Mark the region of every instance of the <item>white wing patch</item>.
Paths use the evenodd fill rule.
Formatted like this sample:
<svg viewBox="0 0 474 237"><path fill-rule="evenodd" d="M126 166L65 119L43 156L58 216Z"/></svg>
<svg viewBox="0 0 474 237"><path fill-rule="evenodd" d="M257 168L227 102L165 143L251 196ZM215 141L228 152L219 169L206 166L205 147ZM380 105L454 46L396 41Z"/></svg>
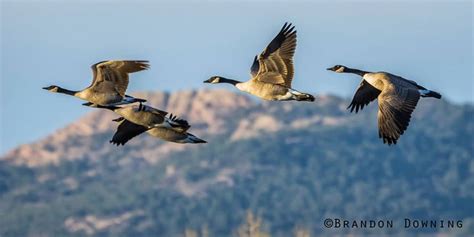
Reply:
<svg viewBox="0 0 474 237"><path fill-rule="evenodd" d="M377 88L376 85L375 86L377 80L378 80L376 75L372 73L366 73L363 77L363 79L369 83L371 85L376 88Z"/></svg>
<svg viewBox="0 0 474 237"><path fill-rule="evenodd" d="M429 92L430 94L430 90L419 90L419 93L424 96L426 96Z"/></svg>

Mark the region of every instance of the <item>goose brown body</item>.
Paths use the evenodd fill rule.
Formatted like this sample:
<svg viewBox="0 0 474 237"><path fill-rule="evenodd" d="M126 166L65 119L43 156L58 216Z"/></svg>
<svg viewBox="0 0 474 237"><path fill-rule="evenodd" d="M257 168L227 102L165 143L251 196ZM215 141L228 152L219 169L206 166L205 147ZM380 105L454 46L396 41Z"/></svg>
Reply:
<svg viewBox="0 0 474 237"><path fill-rule="evenodd" d="M288 100L292 97L288 87L282 85L267 83L256 80L248 80L250 81L239 83L235 86L240 90L266 100Z"/></svg>
<svg viewBox="0 0 474 237"><path fill-rule="evenodd" d="M195 136L185 131L179 132L173 129L165 128L154 128L149 130L148 129L147 133L152 136L159 138L166 141L178 143L205 143L204 141L196 142L191 142L187 139L191 136Z"/></svg>
<svg viewBox="0 0 474 237"><path fill-rule="evenodd" d="M164 124L167 112L156 109L146 105L138 104L140 105L135 105L123 107L120 107L114 110L114 112L128 120L134 123L150 128L159 126Z"/></svg>

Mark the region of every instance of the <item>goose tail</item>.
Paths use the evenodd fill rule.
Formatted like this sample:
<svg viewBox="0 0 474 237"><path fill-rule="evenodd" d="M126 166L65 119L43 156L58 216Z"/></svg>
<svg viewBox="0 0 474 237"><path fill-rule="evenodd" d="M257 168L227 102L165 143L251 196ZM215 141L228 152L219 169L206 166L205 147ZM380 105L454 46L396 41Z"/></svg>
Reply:
<svg viewBox="0 0 474 237"><path fill-rule="evenodd" d="M178 117L172 114L170 114L169 117L166 118L166 121L170 127L178 131L185 131L189 129L190 127L189 123L186 120L178 118Z"/></svg>
<svg viewBox="0 0 474 237"><path fill-rule="evenodd" d="M428 90L420 90L420 95L423 97L432 97L437 99L441 99L441 97L442 97L440 93L434 91Z"/></svg>
<svg viewBox="0 0 474 237"><path fill-rule="evenodd" d="M202 143L206 143L208 142L204 140L199 138L192 134L188 133L188 135L186 139L185 138L185 143L191 143L195 144Z"/></svg>
<svg viewBox="0 0 474 237"><path fill-rule="evenodd" d="M130 103L140 102L140 103L148 101L145 99L137 98L127 95L126 96L125 94L124 101Z"/></svg>

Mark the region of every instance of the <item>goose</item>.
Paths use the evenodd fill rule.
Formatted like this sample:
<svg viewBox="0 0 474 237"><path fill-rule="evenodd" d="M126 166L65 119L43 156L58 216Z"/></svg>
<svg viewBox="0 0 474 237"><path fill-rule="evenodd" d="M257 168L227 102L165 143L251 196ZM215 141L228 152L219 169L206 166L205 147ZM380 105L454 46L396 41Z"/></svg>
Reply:
<svg viewBox="0 0 474 237"><path fill-rule="evenodd" d="M379 136L383 141L384 144L389 143L387 145L396 144L398 139L406 130L409 124L412 113L421 97L432 97L438 99L442 98L440 93L429 90L413 81L405 79L399 76L384 72L369 72L351 68L341 65L336 65L326 70L333 71L337 73L352 73L361 76L362 80L348 108L352 113L355 109L355 113L362 109L372 101L378 98L378 124Z"/></svg>
<svg viewBox="0 0 474 237"><path fill-rule="evenodd" d="M150 135L161 139L167 141L171 142L184 144L185 143L190 143L194 144L201 143L207 143L206 141L199 138L192 134L187 132L187 129L180 131L175 130L175 129L159 127L150 129L150 128L140 125L134 123L122 117L112 120L119 123L117 130L110 142L111 143L118 146L125 145L128 141L134 137L139 135L144 132L146 132ZM170 117L171 120L180 120L175 117L171 116Z"/></svg>
<svg viewBox="0 0 474 237"><path fill-rule="evenodd" d="M232 85L242 91L258 97L265 100L282 101L292 100L303 101L314 101L315 99L312 95L300 92L291 88L291 85L294 74L293 58L296 47L296 31L291 23L285 23L278 34L260 54L255 57L250 71L252 78L245 82L230 79L220 76L213 76L203 82L212 84L223 83L227 83Z"/></svg>
<svg viewBox="0 0 474 237"><path fill-rule="evenodd" d="M119 106L103 106L94 104L86 105L87 106L96 108L107 109L112 111L123 117L131 122L145 127L149 129L162 127L169 128L173 129L179 132L185 131L190 127L186 120L178 119L173 119L166 116L169 113L140 103L137 105L133 105L121 107Z"/></svg>
<svg viewBox="0 0 474 237"><path fill-rule="evenodd" d="M128 104L136 102L145 102L146 100L133 97L125 94L129 81L128 74L148 69L149 67L148 61L140 60L111 60L99 62L91 66L93 74L93 79L90 86L80 91L76 91L65 89L55 85L42 88L51 92L65 94L77 97L88 102L83 105L90 105L94 104L106 106L107 105L119 105Z"/></svg>

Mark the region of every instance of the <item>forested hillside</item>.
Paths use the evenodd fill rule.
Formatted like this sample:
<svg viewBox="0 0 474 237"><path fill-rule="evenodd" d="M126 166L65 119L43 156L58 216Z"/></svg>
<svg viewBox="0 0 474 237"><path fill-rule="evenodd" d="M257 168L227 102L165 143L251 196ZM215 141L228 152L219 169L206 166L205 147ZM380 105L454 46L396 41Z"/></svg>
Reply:
<svg viewBox="0 0 474 237"><path fill-rule="evenodd" d="M187 119L192 126L190 132L208 141L205 145L183 145L166 143L144 134L136 138L123 147L115 147L108 143L116 125L110 120L118 116L109 111L92 110L90 114L40 141L17 148L2 157L0 165L0 236L182 236L191 229L209 236L238 236L249 211L262 220L261 230L273 236L292 236L301 229L313 236L330 236L351 233L358 235L368 234L429 235L447 233L460 236L474 235L474 161L473 157L474 125L474 107L470 105L455 105L442 100L421 99L408 130L401 138L398 145L389 147L378 139L376 121L376 102L358 114L351 114L346 110L349 100L331 96L318 96L315 103L279 102L257 102L245 96L224 91L203 90L171 93L141 93L152 105ZM323 223L326 218L394 220L394 228L356 229L326 229ZM463 228L403 228L403 218L437 220L463 220Z"/></svg>

